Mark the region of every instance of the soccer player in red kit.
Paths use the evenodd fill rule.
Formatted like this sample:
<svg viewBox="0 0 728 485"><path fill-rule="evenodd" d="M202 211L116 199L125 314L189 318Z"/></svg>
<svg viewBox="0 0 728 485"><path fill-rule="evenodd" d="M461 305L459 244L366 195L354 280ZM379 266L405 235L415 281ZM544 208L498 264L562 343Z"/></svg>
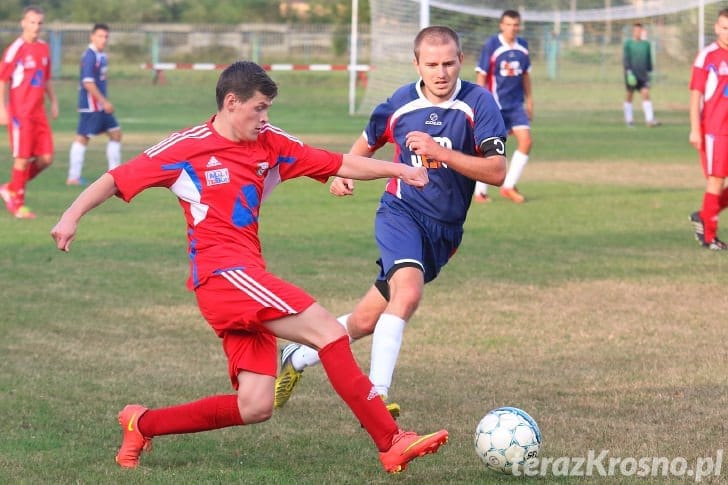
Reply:
<svg viewBox="0 0 728 485"><path fill-rule="evenodd" d="M5 51L0 62L0 125L7 125L10 139L13 161L10 182L0 185L0 194L9 212L19 219L32 219L36 216L25 204L25 191L27 183L52 163L53 153L53 144L51 130L46 114L44 102L46 94L51 102L51 116L55 119L58 115L58 102L50 79L51 69L51 61L48 45L38 37L42 27L44 16L43 10L36 6L29 6L24 9L21 22L22 34ZM6 106L6 91L8 102Z"/></svg>
<svg viewBox="0 0 728 485"><path fill-rule="evenodd" d="M694 224L695 236L703 247L713 250L727 250L728 246L717 237L719 213L728 206L728 189L723 185L728 172L728 8L720 10L714 27L717 39L699 52L693 64L690 85L690 128L689 141L699 151L703 170L707 181L701 210L690 214L690 220Z"/></svg>
<svg viewBox="0 0 728 485"><path fill-rule="evenodd" d="M129 404L118 414L124 440L115 460L123 467L137 467L140 455L155 436L196 432L265 421L272 415L277 364L276 336L316 347L331 384L373 439L386 472L401 472L413 458L435 452L449 438L446 429L422 436L400 430L354 359L345 330L330 313L304 291L266 271L258 233L259 205L272 186L293 177L307 176L322 182L334 175L364 180L393 177L419 188L428 183L427 169L327 151L309 146L268 123L268 112L278 88L261 67L251 62L235 62L219 76L216 92L218 112L205 123L173 134L121 166L106 173L79 195L50 232L60 250L68 251L81 216L114 195L128 201L148 187L166 187L177 196L186 218L190 261L189 288L195 292L200 311L221 340L229 363L229 375L236 394L210 396L190 403L152 410L138 404Z"/></svg>

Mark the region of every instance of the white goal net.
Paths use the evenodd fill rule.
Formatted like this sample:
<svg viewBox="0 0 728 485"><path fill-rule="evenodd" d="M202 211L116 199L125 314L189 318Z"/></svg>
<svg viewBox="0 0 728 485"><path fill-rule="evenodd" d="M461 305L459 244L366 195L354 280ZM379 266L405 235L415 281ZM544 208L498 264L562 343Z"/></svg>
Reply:
<svg viewBox="0 0 728 485"><path fill-rule="evenodd" d="M718 11L727 5L716 0L564 0L524 0L518 3L500 0L454 0L448 1L422 0L429 4L429 19L422 23L432 25L448 25L459 33L465 56L463 79L474 79L474 63L486 38L498 32L499 17L504 9L516 9L522 13L522 36L528 40L534 69L556 82L580 83L614 78L616 82L621 82L621 58L623 41L631 35L631 24L641 22L645 25L654 50L655 82L667 82L669 70L689 74L689 65L700 47L714 39L713 27ZM420 0L369 0L371 13L371 35L370 72L366 90L356 112L367 115L376 105L384 100L400 85L413 80L416 74L412 65L412 42L422 22Z"/></svg>

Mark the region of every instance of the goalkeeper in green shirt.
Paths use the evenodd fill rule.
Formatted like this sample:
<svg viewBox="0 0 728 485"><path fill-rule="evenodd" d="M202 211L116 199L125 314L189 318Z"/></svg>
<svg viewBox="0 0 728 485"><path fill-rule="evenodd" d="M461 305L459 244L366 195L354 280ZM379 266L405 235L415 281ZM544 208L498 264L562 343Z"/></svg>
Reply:
<svg viewBox="0 0 728 485"><path fill-rule="evenodd" d="M639 91L642 98L642 104L646 125L650 127L659 126L659 122L655 120L653 108L649 93L649 82L652 69L651 45L646 39L646 31L641 23L634 23L632 31L632 38L625 41L623 52L623 62L626 91L626 98L623 106L625 123L630 127L634 125L632 102L634 92Z"/></svg>

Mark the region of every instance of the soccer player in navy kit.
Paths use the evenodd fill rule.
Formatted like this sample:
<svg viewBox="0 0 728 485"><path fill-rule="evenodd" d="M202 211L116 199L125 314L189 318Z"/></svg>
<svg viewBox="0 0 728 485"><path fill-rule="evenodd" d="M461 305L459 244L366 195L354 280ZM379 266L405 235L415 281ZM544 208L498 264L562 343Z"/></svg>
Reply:
<svg viewBox="0 0 728 485"><path fill-rule="evenodd" d="M528 161L532 145L530 126L534 110L530 75L531 65L527 40L518 36L521 26L521 16L516 10L505 10L501 16L500 23L500 34L490 37L484 44L476 67L477 83L490 91L494 96L500 108L508 132L513 134L517 142L517 149L513 152L506 177L500 189L500 194L516 203L525 203L525 197L517 190L516 186ZM490 199L487 193L487 183L477 182L474 197L477 202L488 202Z"/></svg>
<svg viewBox="0 0 728 485"><path fill-rule="evenodd" d="M113 169L121 163L121 128L114 115L114 107L107 94L107 80L108 62L105 50L109 36L109 27L105 24L99 23L94 25L90 37L90 43L81 59L79 90L77 108L79 118L76 136L71 146L69 156L69 170L66 185L84 185L86 181L82 177L82 172L86 150L90 137L103 133L107 134L109 139L107 143L106 154L109 169Z"/></svg>
<svg viewBox="0 0 728 485"><path fill-rule="evenodd" d="M423 189L412 189L396 179L389 179L376 214L375 231L380 258L377 262L380 270L375 282L350 315L338 318L353 341L373 333L370 378L380 396L387 400L406 322L412 317L421 299L425 284L433 280L459 247L476 180L500 186L505 174L505 147L506 131L498 107L490 93L479 86L459 78L463 58L457 34L449 27L433 26L421 30L414 41L414 64L420 76L419 80L401 87L385 102L375 108L362 136L355 141L349 153L369 156L387 143L395 144L395 163L427 167L430 183ZM282 352L282 369L276 383L276 407L282 406L289 398L305 367L319 362L315 349L290 343ZM329 189L336 196L353 195L354 183L350 178L336 178ZM399 406L391 401L387 406L393 416L399 415Z"/></svg>
<svg viewBox="0 0 728 485"><path fill-rule="evenodd" d="M59 250L68 251L82 216L115 194L127 202L149 187L167 187L178 199L187 223L190 267L188 287L195 292L200 311L220 339L228 360L228 374L236 393L207 396L197 401L152 410L139 404L128 404L118 415L123 440L115 461L124 468L137 468L142 451L150 449L152 438L164 435L198 432L265 421L272 416L277 360L276 337L316 346L331 384L375 442L383 468L390 474L404 470L412 459L434 452L449 439L446 429L422 436L401 430L377 396L369 379L360 370L351 352L348 336L335 318L303 290L267 272L258 235L260 205L272 185L303 175L322 182L335 175L365 180L390 177L423 188L428 180L426 169L336 153L311 147L268 122L268 112L278 88L261 67L251 62L237 62L222 71L216 89L218 112L205 123L174 133L126 163L106 173L81 193L50 232Z"/></svg>

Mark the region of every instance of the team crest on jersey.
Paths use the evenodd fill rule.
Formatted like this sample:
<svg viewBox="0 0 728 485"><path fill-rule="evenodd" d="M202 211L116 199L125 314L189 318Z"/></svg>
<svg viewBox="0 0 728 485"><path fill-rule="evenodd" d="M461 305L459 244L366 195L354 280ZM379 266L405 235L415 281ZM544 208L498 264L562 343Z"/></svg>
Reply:
<svg viewBox="0 0 728 485"><path fill-rule="evenodd" d="M31 55L27 55L23 63L24 68L27 69L34 69L36 68L36 64L35 60Z"/></svg>
<svg viewBox="0 0 728 485"><path fill-rule="evenodd" d="M207 186L211 186L229 183L230 179L229 172L227 168L222 168L220 169L205 171L205 177Z"/></svg>
<svg viewBox="0 0 728 485"><path fill-rule="evenodd" d="M212 156L207 163L206 168L210 168L223 165L215 158L217 157Z"/></svg>
<svg viewBox="0 0 728 485"><path fill-rule="evenodd" d="M503 59L500 64L500 75L503 77L509 77L518 76L523 73L522 69L518 60L508 61Z"/></svg>
<svg viewBox="0 0 728 485"><path fill-rule="evenodd" d="M723 76L724 75L728 75L728 66L725 61L721 61L720 65L719 66L719 75Z"/></svg>
<svg viewBox="0 0 728 485"><path fill-rule="evenodd" d="M438 120L438 115L435 113L431 113L429 116L429 120L425 120L425 125L429 125L440 126L442 125L442 122Z"/></svg>
<svg viewBox="0 0 728 485"><path fill-rule="evenodd" d="M269 163L266 161L259 161L258 163L257 161L258 170L257 168L256 174L260 177L262 177L269 168Z"/></svg>

